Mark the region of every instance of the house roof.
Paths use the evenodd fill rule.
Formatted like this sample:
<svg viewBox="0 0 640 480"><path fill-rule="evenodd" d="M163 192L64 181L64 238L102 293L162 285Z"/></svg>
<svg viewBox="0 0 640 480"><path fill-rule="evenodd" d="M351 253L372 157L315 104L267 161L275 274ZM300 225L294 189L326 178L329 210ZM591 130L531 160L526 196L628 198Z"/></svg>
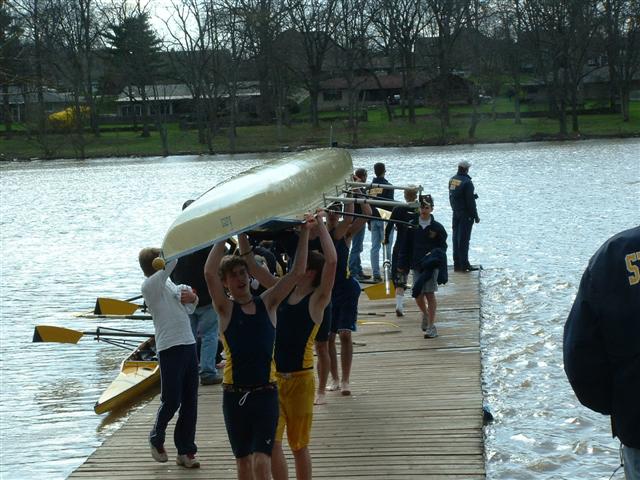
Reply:
<svg viewBox="0 0 640 480"><path fill-rule="evenodd" d="M8 90L9 104L14 105L21 105L27 103L35 103L38 101L36 88L29 86L24 87L16 86L9 86ZM46 87L43 92L43 97L44 103L71 104L74 100L71 93L63 92L62 93ZM5 93L0 92L0 102L4 100Z"/></svg>
<svg viewBox="0 0 640 480"><path fill-rule="evenodd" d="M193 95L186 84L160 84L158 85L146 85L145 90L149 99L154 100L157 98L159 100L189 100L193 99ZM259 96L258 82L254 81L247 82L238 82L237 97L246 97ZM127 89L117 96L116 102L122 103L131 101L131 97ZM141 101L142 98L139 87L133 86L131 90L134 101ZM223 90L219 97L228 97L229 95L227 91Z"/></svg>
<svg viewBox="0 0 640 480"><path fill-rule="evenodd" d="M403 85L403 79L401 74L392 74L390 75L378 75L376 81L376 76L370 75L355 77L353 84L360 90L397 89L401 89ZM326 90L334 89L337 90L348 88L348 84L346 79L342 77L337 77L320 82L321 89ZM427 75L418 73L415 80L414 85L420 87L427 83L428 79Z"/></svg>

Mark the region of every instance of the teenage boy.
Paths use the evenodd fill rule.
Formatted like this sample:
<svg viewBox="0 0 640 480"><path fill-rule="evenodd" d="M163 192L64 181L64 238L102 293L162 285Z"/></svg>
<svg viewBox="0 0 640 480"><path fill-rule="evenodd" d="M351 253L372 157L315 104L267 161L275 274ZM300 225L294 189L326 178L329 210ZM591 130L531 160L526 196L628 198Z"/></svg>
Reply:
<svg viewBox="0 0 640 480"><path fill-rule="evenodd" d="M286 480L288 476L287 464L282 447L283 434L286 427L288 442L293 454L295 462L296 479L312 479L312 464L308 447L312 423L315 386L313 368L313 344L331 297L337 260L336 252L323 220L323 213L319 213L314 231L320 241L323 254L316 251L309 252L305 274L285 301L279 305L274 356L276 368L280 412L275 442L272 454L272 472L274 480ZM257 265L251 253L248 238L241 234L239 241L241 255L248 254L249 271L263 286L269 287L277 283L277 278Z"/></svg>
<svg viewBox="0 0 640 480"><path fill-rule="evenodd" d="M268 480L271 476L271 457L279 415L278 396L273 358L278 307L304 275L307 260L308 238L312 222L307 222L302 226L292 270L259 296L253 296L250 289L250 280L245 256L224 256L224 243L220 242L214 246L205 265L205 275L214 306L219 316L221 335L226 355L226 363L223 375L223 411L225 424L236 462L238 479Z"/></svg>
<svg viewBox="0 0 640 480"><path fill-rule="evenodd" d="M418 218L412 222L415 228L408 230L404 244L400 251L398 258L398 268L401 273L407 273L409 268L411 269L414 283L421 274L423 258L438 247L444 252L447 248L447 233L442 224L436 221L432 214L433 208L433 200L431 195L419 196L420 208L420 213ZM421 325L425 338L434 338L438 336L435 324L437 303L435 293L438 288L438 282L439 268L433 268L430 278L424 282L422 288L414 298L421 313Z"/></svg>
<svg viewBox="0 0 640 480"><path fill-rule="evenodd" d="M198 363L195 340L191 328L189 314L193 313L198 303L198 298L191 288L184 285L175 285L169 277L177 265L175 260L166 265L165 269L156 271L152 262L161 255L158 248L145 248L139 252L139 264L146 278L141 288L144 299L152 314L155 331L155 340L159 361L161 380L161 401L154 425L149 436L152 457L159 462L167 462L168 456L164 446L167 425L179 408L178 418L174 431L174 439L178 454L175 463L186 468L196 468L201 465L196 455L197 449L195 442L197 415L198 373Z"/></svg>

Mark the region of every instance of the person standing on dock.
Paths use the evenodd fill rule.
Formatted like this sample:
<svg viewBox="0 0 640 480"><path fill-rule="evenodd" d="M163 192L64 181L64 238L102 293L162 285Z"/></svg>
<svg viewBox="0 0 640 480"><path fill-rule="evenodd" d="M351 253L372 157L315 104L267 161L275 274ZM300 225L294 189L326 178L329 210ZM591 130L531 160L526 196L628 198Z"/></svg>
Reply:
<svg viewBox="0 0 640 480"><path fill-rule="evenodd" d="M281 278L271 287L258 296L251 295L249 271L245 256L224 256L224 242L217 243L213 248L205 265L205 276L214 305L220 319L220 329L227 359L223 376L223 410L226 428L236 462L238 479L268 480L271 476L271 457L279 414L278 395L273 361L278 307L301 279L306 269L309 231L313 222L307 222L302 226L292 270Z"/></svg>
<svg viewBox="0 0 640 480"><path fill-rule="evenodd" d="M446 252L447 246L446 242L447 233L442 224L436 221L432 214L434 203L431 195L421 195L419 199L420 207L420 213L417 219L413 221L414 227L408 231L398 256L398 268L400 273L407 274L411 268L414 285L421 275L423 267L422 263L425 257L436 249ZM446 273L446 260L443 268L433 268L430 276L422 285L419 292L415 296L415 301L421 313L421 327L424 332L424 338L434 338L438 336L437 330L435 325L437 304L435 293L438 289L438 283L443 283L447 280L439 280L439 276L444 277Z"/></svg>
<svg viewBox="0 0 640 480"><path fill-rule="evenodd" d="M379 220L370 220L371 242L370 259L372 268L373 280L377 282L383 281L380 270L380 263L379 256L381 247L386 249L386 258L391 259L391 245L393 241L393 230L391 230L387 239L386 243L382 243L385 238L385 226L384 221L380 219L381 215L378 209L386 210L382 207L372 207L372 216L377 217ZM394 201L394 190L377 187L369 190L368 194L373 197L383 200ZM374 165L374 171L376 176L372 181L373 184L379 184L390 185L390 182L385 178L386 168L384 163L379 162Z"/></svg>
<svg viewBox="0 0 640 480"><path fill-rule="evenodd" d="M620 439L624 469L627 480L640 480L640 226L619 233L605 242L592 257L582 277L578 291L564 328L563 350L564 370L579 401L587 408L611 417L612 434Z"/></svg>
<svg viewBox="0 0 640 480"><path fill-rule="evenodd" d="M337 253L337 265L334 286L332 291L331 332L329 336L329 352L331 360L331 374L334 382L326 389L332 391L340 389L342 395L351 395L350 376L353 358L353 347L352 332L356 330L358 306L358 300L361 293L361 286L350 274L347 264L349 256L349 245L353 236L365 228L366 219L362 217L353 217L349 215L352 211L353 203L346 202L344 214L344 218L340 220L340 204L335 204L328 209L327 225ZM336 383L338 370L337 366L336 335L339 337L341 349L340 355L341 371L341 379L340 384ZM364 203L362 207L362 212L366 217L371 215L371 205Z"/></svg>
<svg viewBox="0 0 640 480"><path fill-rule="evenodd" d="M193 313L189 315L193 332L196 340L200 337L199 356L200 381L203 386L222 383L222 378L218 373L216 365L216 357L218 345L218 317L213 307L204 276L204 265L212 247L207 247L181 258L171 277L174 282L190 285L197 293L199 298L198 306ZM194 200L188 200L183 205L182 210L186 209Z"/></svg>
<svg viewBox="0 0 640 480"><path fill-rule="evenodd" d="M177 260L168 263L163 270L164 263L160 258L160 250L156 248L145 248L139 252L139 264L146 278L142 285L142 292L145 302L151 311L154 324L156 348L158 353L161 381L160 406L157 413L155 422L149 436L152 457L157 461L163 463L169 461L164 445L167 425L179 409L178 417L174 432L174 439L178 452L176 463L187 468L197 468L201 465L196 455L197 451L195 439L197 416L198 382L198 364L195 340L188 315L196 309L198 298L191 288L185 285L175 285L169 277L177 265ZM156 270L155 266L161 265L161 269Z"/></svg>
<svg viewBox="0 0 640 480"><path fill-rule="evenodd" d="M285 301L279 305L274 356L276 371L280 411L275 443L272 454L272 473L275 480L286 480L288 476L287 464L282 447L283 436L286 427L288 442L295 460L296 479L312 479L312 464L308 447L312 423L315 388L314 374L313 345L317 333L323 321L325 311L331 298L337 260L335 248L324 223L323 214L319 212L314 230L320 242L323 254L316 251L309 251L305 274ZM251 254L248 238L241 234L239 241L241 255L247 254L250 273L264 286L269 287L277 283L277 278L256 264Z"/></svg>
<svg viewBox="0 0 640 480"><path fill-rule="evenodd" d="M372 277L364 273L361 263L361 254L363 250L363 245L366 229L364 228L354 233L351 239L351 246L349 254L348 263L349 271L352 277L359 281L368 280ZM359 168L354 171L353 181L357 182L366 183L368 174L366 169L362 168ZM363 213L360 205L355 205L353 212L357 214Z"/></svg>
<svg viewBox="0 0 640 480"><path fill-rule="evenodd" d="M478 197L474 192L474 185L468 173L471 165L469 161L463 160L458 163L458 173L449 180L449 200L453 212L452 221L452 239L453 249L454 271L463 272L478 270L478 267L472 266L469 262L468 256L471 233L474 222L479 224L480 218L477 211L476 200Z"/></svg>
<svg viewBox="0 0 640 480"><path fill-rule="evenodd" d="M393 242L393 237L392 233L395 227L397 231L396 240L393 246L391 258L391 265L392 279L396 294L396 303L395 312L398 317L404 316L404 297L408 276L406 272L400 272L398 269L398 255L401 247L405 241L408 229L406 224L416 220L419 214L416 208L404 206L397 206L391 211L390 220L397 220L405 223L398 223L388 222L385 228L385 233L383 241L383 245L388 245ZM418 189L404 189L404 198L407 203L412 203L416 201L418 193Z"/></svg>

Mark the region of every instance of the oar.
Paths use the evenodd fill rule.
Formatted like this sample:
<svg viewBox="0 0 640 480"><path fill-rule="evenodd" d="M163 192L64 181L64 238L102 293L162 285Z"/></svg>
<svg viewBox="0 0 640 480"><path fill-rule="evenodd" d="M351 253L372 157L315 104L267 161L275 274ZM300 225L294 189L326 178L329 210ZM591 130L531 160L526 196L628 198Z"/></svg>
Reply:
<svg viewBox="0 0 640 480"><path fill-rule="evenodd" d="M110 298L102 297L97 298L93 313L97 315L130 315L143 306L130 301L141 298L142 295L125 300L119 300Z"/></svg>
<svg viewBox="0 0 640 480"><path fill-rule="evenodd" d="M395 298L395 288L393 284L389 285L389 289L387 294L387 288L384 281L376 284L365 287L363 290L367 296L371 300L377 300Z"/></svg>
<svg viewBox="0 0 640 480"><path fill-rule="evenodd" d="M360 325L383 325L392 326L396 328L400 328L400 326L399 325L389 321L373 321L361 320L357 320L357 324Z"/></svg>
<svg viewBox="0 0 640 480"><path fill-rule="evenodd" d="M42 325L37 325L34 330L33 342L47 342L70 343L77 344L80 339L85 335L92 335L99 339L101 336L126 337L150 337L154 334L127 331L114 329L107 329L112 331L103 333L99 327L94 331L82 331L74 330L62 327Z"/></svg>

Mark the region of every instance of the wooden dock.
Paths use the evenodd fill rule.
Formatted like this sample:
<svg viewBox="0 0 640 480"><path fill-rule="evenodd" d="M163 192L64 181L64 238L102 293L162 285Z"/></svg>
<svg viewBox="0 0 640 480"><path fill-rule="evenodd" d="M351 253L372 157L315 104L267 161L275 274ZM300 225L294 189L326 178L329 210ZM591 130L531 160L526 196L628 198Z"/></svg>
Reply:
<svg viewBox="0 0 640 480"><path fill-rule="evenodd" d="M438 339L424 339L420 328L416 305L410 297L405 300L405 317L395 317L394 299L369 301L363 293L360 303L359 320L366 322L392 322L380 324L360 324L354 337L354 362L351 382L352 396L341 396L339 392L327 392L327 405L316 406L310 449L312 455L314 478L349 479L468 479L485 478L482 420L481 359L479 336L480 310L479 273L473 272L464 274L450 272L449 283L438 291ZM166 444L170 459L167 464L156 463L150 456L147 437L158 406L157 398L136 413L74 472L70 478L131 479L236 479L235 463L227 438L222 415L220 386L200 387L197 439L202 468L188 471L174 464L175 448L172 444L173 422L169 427ZM295 479L292 458L285 445L291 477Z"/></svg>

